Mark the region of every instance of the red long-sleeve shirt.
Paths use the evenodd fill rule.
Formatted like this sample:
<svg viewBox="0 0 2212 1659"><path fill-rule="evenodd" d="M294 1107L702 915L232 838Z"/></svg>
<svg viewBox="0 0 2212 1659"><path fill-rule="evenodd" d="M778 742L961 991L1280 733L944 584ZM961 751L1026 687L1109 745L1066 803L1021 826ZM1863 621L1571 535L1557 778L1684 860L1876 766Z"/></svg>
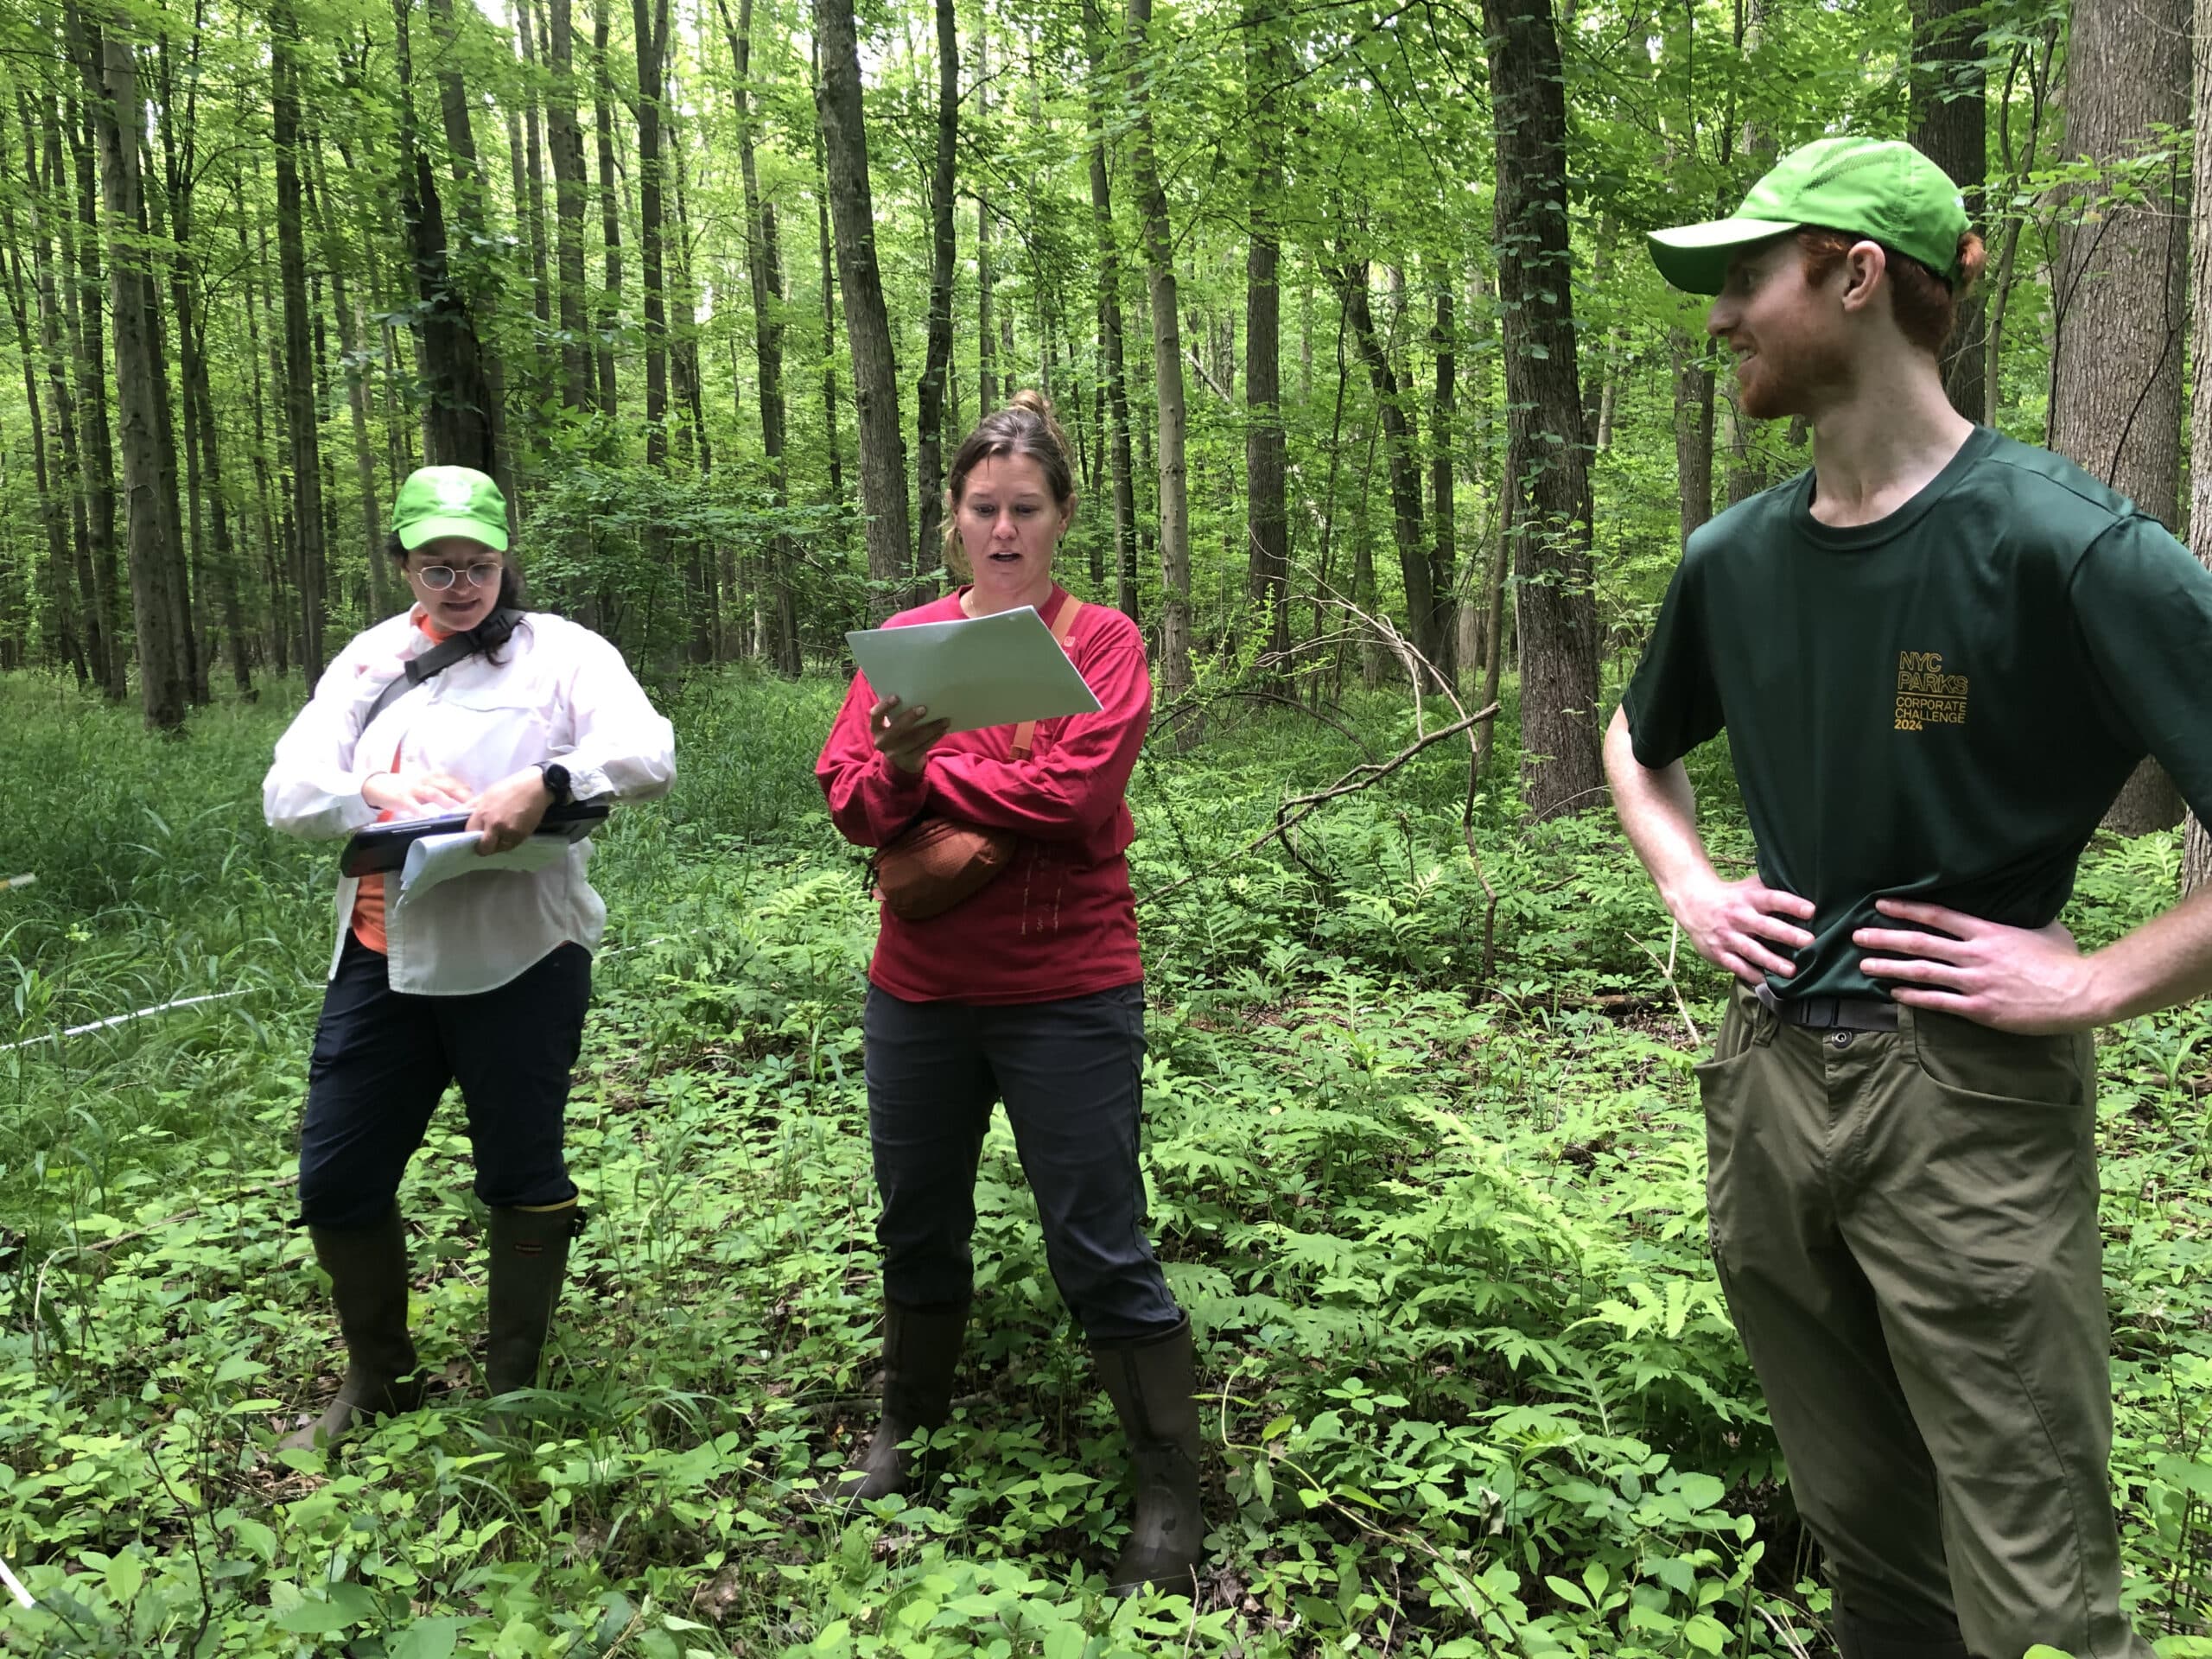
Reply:
<svg viewBox="0 0 2212 1659"><path fill-rule="evenodd" d="M936 918L909 923L884 910L869 976L874 985L902 1000L1002 1004L1055 1001L1135 983L1142 976L1126 852L1135 833L1125 792L1149 721L1150 687L1141 635L1134 623L1112 607L1088 603L1077 614L1065 651L1103 708L1101 712L1039 721L1029 759L1014 761L1010 725L948 735L932 747L922 773L908 773L875 750L868 717L878 695L856 674L817 766L836 829L857 846L881 847L926 811L987 827L1013 830L1020 838L1008 867L986 887ZM961 619L957 593L890 618L887 627ZM1057 585L1040 613L1050 626L1068 597Z"/></svg>

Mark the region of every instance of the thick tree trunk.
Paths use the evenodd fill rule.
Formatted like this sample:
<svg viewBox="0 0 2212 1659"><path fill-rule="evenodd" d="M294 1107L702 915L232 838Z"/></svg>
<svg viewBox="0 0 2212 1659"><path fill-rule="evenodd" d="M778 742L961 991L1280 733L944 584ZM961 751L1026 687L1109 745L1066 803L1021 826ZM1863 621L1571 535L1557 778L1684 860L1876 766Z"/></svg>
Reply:
<svg viewBox="0 0 2212 1659"><path fill-rule="evenodd" d="M546 48L550 75L546 121L550 163L555 183L555 284L562 358L563 407L572 411L588 410L594 404L593 359L584 288L584 219L588 185L575 81L572 0L548 0Z"/></svg>
<svg viewBox="0 0 2212 1659"><path fill-rule="evenodd" d="M717 0L734 56L741 158L747 215L747 262L753 306L763 447L775 506L785 505L789 488L783 378L783 277L778 224L772 204L762 199L759 184L750 97L752 22L752 0L741 0L738 25L731 29L727 8ZM792 572L798 556L788 537L779 531L771 543L771 618L768 652L778 672L796 677L803 668Z"/></svg>
<svg viewBox="0 0 2212 1659"><path fill-rule="evenodd" d="M465 466L494 475L500 472L494 395L471 308L452 268L442 202L431 160L416 142L413 111L411 54L409 36L410 0L394 0L399 99L400 216L407 230L419 307L418 334L425 393L423 427L425 459L431 464ZM289 310L288 300L287 358L289 363ZM466 126L466 99L460 108Z"/></svg>
<svg viewBox="0 0 2212 1659"><path fill-rule="evenodd" d="M86 87L100 177L124 483L132 606L143 709L149 727L170 733L182 729L190 687L189 667L176 626L181 550L165 535L175 517L162 500L156 295L149 253L141 238L144 207L136 126L126 136L120 117L140 109L134 51L86 21L73 2L67 11L71 43Z"/></svg>
<svg viewBox="0 0 2212 1659"><path fill-rule="evenodd" d="M1109 57L1103 20L1096 0L1084 0L1084 22L1090 72L1086 86L1089 132L1088 156L1093 226L1098 249L1097 311L1103 372L1108 463L1110 479L1116 605L1133 621L1138 620L1134 486L1119 253L1113 220L1106 139Z"/></svg>
<svg viewBox="0 0 2212 1659"><path fill-rule="evenodd" d="M1284 54L1276 29L1259 5L1249 0L1244 7L1249 115L1255 162L1248 200L1250 234L1246 264L1246 484L1249 521L1246 592L1264 626L1267 648L1275 660L1268 677L1281 681L1289 671L1287 454L1281 385L1280 200L1283 186L1283 136L1280 99Z"/></svg>
<svg viewBox="0 0 2212 1659"><path fill-rule="evenodd" d="M906 581L912 543L895 361L877 257L857 48L851 0L812 0L823 71L817 105L829 176L830 207L836 224L836 257L853 362L859 435L861 507L865 514L872 610L879 619L894 608Z"/></svg>
<svg viewBox="0 0 2212 1659"><path fill-rule="evenodd" d="M2190 400L2191 463L2189 533L2191 550L2204 564L2212 567L2212 143L2198 146L2194 164L2191 216L2195 233L2189 251L2190 333L2196 349ZM2193 811L2187 816L2181 892L2184 898L2212 880L2212 836ZM2201 124L2212 111L2212 49L2199 49L2194 60L2194 104ZM2212 48L2212 0L2195 0L2195 39Z"/></svg>
<svg viewBox="0 0 2212 1659"><path fill-rule="evenodd" d="M925 362L917 392L918 539L913 569L918 574L936 569L944 557L941 539L944 512L944 394L953 342L953 295L956 270L955 189L959 99L957 28L954 0L934 0L938 50L938 91L930 196L931 261Z"/></svg>
<svg viewBox="0 0 2212 1659"><path fill-rule="evenodd" d="M1161 701L1170 705L1187 695L1193 683L1191 657L1192 607L1186 448L1186 404L1177 283L1168 208L1158 165L1147 57L1152 0L1128 0L1126 52L1135 71L1128 87L1136 127L1134 161L1141 220L1154 353L1158 438L1157 443L1159 550L1163 587L1159 653Z"/></svg>
<svg viewBox="0 0 2212 1659"><path fill-rule="evenodd" d="M2050 444L2171 527L2177 525L2188 229L2182 210L2185 147L2168 145L2174 158L2136 200L2103 202L2082 224L2062 231L2051 299L2056 341L2051 370ZM2140 5L2081 8L2074 16L2068 84L2068 149L2106 167L2137 155L2190 119L2187 39L2191 24L2190 0L2147 0ZM2123 835L2170 827L2181 819L2182 802L2162 771L2147 760L2123 789L2105 823Z"/></svg>
<svg viewBox="0 0 2212 1659"><path fill-rule="evenodd" d="M1592 556L1591 499L1579 395L1566 191L1565 113L1559 47L1550 0L1484 0L1497 144L1496 229L1508 412L1506 492L1511 505L1519 599L1523 782L1530 810L1540 818L1586 809L1603 800L1598 728L1599 647Z"/></svg>
<svg viewBox="0 0 2212 1659"><path fill-rule="evenodd" d="M1980 36L1987 24L1980 0L1911 0L1912 57L1909 124L1911 141L1942 168L1959 188L1972 221L1981 223L1986 172L1986 90ZM1968 296L1960 308L1956 328L1942 359L1946 391L1960 414L1978 423L1985 418L1985 364L1986 316L1979 295Z"/></svg>
<svg viewBox="0 0 2212 1659"><path fill-rule="evenodd" d="M310 356L311 321L307 291L302 181L297 25L289 3L280 3L273 16L273 112L280 279L283 316L284 401L292 476L291 512L296 542L296 566L301 604L300 660L308 678L318 677L326 663L327 557L324 543L318 407Z"/></svg>

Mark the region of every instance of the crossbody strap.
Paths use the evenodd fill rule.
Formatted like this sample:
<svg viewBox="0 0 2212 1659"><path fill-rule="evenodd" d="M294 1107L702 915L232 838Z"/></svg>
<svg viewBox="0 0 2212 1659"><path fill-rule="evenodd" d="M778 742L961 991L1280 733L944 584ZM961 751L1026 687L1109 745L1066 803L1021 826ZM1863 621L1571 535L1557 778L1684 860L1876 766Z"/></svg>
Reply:
<svg viewBox="0 0 2212 1659"><path fill-rule="evenodd" d="M503 608L496 610L474 629L454 635L405 662L402 674L397 675L382 688L361 724L364 732L395 699L439 674L455 663L503 645L524 615L519 610Z"/></svg>
<svg viewBox="0 0 2212 1659"><path fill-rule="evenodd" d="M1065 652L1074 620L1084 603L1071 594L1068 594L1058 614L1051 629L1052 637ZM1022 722L1016 728L1012 746L1012 758L1016 760L1027 760L1032 753L1038 722L1033 720Z"/></svg>

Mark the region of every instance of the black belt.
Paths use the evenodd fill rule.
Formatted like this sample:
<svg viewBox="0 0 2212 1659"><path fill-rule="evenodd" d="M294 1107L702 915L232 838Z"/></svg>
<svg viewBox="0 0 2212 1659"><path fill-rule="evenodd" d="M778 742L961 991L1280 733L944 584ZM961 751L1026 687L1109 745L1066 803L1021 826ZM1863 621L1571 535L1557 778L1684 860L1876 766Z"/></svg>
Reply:
<svg viewBox="0 0 2212 1659"><path fill-rule="evenodd" d="M1893 1032L1899 1028L1898 1006L1893 1001L1884 999L1815 996L1775 1002L1771 1007L1783 1022L1811 1029L1872 1032Z"/></svg>

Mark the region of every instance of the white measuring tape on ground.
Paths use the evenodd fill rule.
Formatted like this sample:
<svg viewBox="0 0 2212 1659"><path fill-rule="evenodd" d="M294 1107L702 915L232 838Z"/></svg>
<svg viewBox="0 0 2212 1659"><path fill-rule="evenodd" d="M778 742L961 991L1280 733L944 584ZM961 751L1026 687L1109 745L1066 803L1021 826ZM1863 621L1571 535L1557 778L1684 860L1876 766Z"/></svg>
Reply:
<svg viewBox="0 0 2212 1659"><path fill-rule="evenodd" d="M231 999L245 995L245 988L226 992L204 995L175 1000L165 1003L67 1029L58 1033L51 1033L0 1046L0 1054L79 1036L180 1008Z"/></svg>
<svg viewBox="0 0 2212 1659"><path fill-rule="evenodd" d="M0 880L0 892L27 887L35 885L37 879L35 874L27 874Z"/></svg>
<svg viewBox="0 0 2212 1659"><path fill-rule="evenodd" d="M29 1609L36 1605L35 1599L30 1595L10 1569L4 1559L0 1559L0 1586L3 1586L22 1608Z"/></svg>

